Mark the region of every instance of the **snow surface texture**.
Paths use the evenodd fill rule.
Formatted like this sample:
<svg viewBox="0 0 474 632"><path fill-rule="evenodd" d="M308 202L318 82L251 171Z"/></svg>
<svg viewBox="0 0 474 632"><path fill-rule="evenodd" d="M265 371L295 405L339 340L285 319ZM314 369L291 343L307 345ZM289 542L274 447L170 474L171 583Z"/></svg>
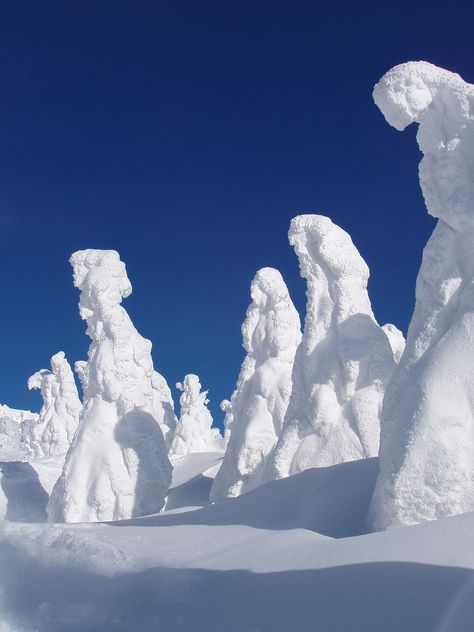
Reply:
<svg viewBox="0 0 474 632"><path fill-rule="evenodd" d="M62 351L51 357L51 370L43 369L37 372L28 379L28 389L40 389L43 400L43 404L37 423L30 424L29 431L25 433L24 441L28 457L39 458L65 454L69 448L77 428L80 413L82 408L72 370Z"/></svg>
<svg viewBox="0 0 474 632"><path fill-rule="evenodd" d="M189 374L184 377L183 383L178 382L175 387L182 392L180 399L180 416L170 450L170 456L176 457L195 452L212 452L222 450L222 438L217 428L211 428L213 420L207 405L210 401L206 398L208 391L201 392L201 386L198 375Z"/></svg>
<svg viewBox="0 0 474 632"><path fill-rule="evenodd" d="M161 420L156 404L153 363L151 357L151 343L138 334L127 313L119 303L131 294L132 288L123 263L117 252L109 250L83 250L72 254L71 261L74 272L74 285L81 290L79 307L81 317L87 321L87 332L92 340L86 365L80 364L80 375L84 390L84 404L77 432L67 456L63 472L52 492L48 506L50 520L71 522L121 519L159 511L163 505L171 479L171 469L164 437L159 424Z"/></svg>
<svg viewBox="0 0 474 632"><path fill-rule="evenodd" d="M298 475L266 484L244 495L193 511L180 510L108 525L60 525L0 523L0 620L8 632L89 632L174 630L181 632L312 632L472 632L474 609L474 555L472 544L474 513L415 526L356 537L367 510L377 471L377 458L309 470ZM195 484L199 470L204 474L212 461L212 455L193 454L182 459L183 466L172 476L182 491ZM335 541L331 536L350 536Z"/></svg>
<svg viewBox="0 0 474 632"><path fill-rule="evenodd" d="M310 467L319 467L374 456L378 453L380 427L379 423L380 411L385 388L396 366L392 344L402 336L390 325L389 334L375 322L367 291L368 267L353 244L349 235L326 217L317 215L301 215L292 220L289 232L290 244L294 247L299 260L301 276L307 280L307 308L302 342L297 351L292 375L293 388L283 428L272 458L272 477L279 478L300 472Z"/></svg>
<svg viewBox="0 0 474 632"><path fill-rule="evenodd" d="M474 510L474 344L474 86L467 84L457 75L424 62L412 62L395 67L384 76L374 89L374 100L389 123L400 131L413 122L419 123L417 141L424 155L419 168L420 182L428 212L439 221L425 248L416 286L416 305L408 333L406 348L386 395L383 409L380 459L381 469L372 505L372 522L375 529L383 529L393 525L410 524Z"/></svg>
<svg viewBox="0 0 474 632"><path fill-rule="evenodd" d="M302 338L299 316L292 302L281 274L273 268L262 268L256 275L251 284L252 302L248 308L246 318L242 326L243 344L247 354L242 365L237 384L229 406L223 403L227 411L225 427L229 428L230 436L222 466L217 475L211 493L212 500L228 496L236 496L261 484L269 455L273 449L281 431L291 392L291 376L296 350Z"/></svg>

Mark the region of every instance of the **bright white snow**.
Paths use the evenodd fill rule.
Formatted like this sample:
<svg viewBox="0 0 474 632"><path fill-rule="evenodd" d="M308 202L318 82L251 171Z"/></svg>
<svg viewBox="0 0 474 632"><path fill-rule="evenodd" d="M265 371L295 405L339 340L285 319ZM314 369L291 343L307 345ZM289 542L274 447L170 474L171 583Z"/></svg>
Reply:
<svg viewBox="0 0 474 632"><path fill-rule="evenodd" d="M263 482L268 457L274 447L282 428L291 392L291 375L296 350L301 340L301 329L299 316L292 302L281 274L273 268L264 268L258 271L251 284L252 302L247 311L246 318L242 326L243 344L247 354L242 365L236 387L229 405L224 405L227 413L225 425L230 433L230 437L222 466L216 477L211 494L212 499L238 495L255 487Z"/></svg>
<svg viewBox="0 0 474 632"><path fill-rule="evenodd" d="M309 467L330 465L377 455L379 443L379 418L384 391L396 365L391 343L385 332L375 321L367 292L368 267L353 244L349 235L326 217L318 215L301 215L292 220L288 237L298 256L301 276L307 281L307 306L303 337L296 354L292 378L292 392L283 428L272 459L272 477L279 478L300 472Z"/></svg>
<svg viewBox="0 0 474 632"><path fill-rule="evenodd" d="M50 520L72 522L120 519L159 511L163 505L171 479L171 465L168 459L165 440L156 415L153 363L151 357L151 343L139 335L126 312L120 304L133 291L124 266L117 252L109 250L83 250L72 254L71 261L74 272L74 284L81 292L79 307L81 317L87 321L87 332L92 341L89 351L87 365L80 365L80 373L84 391L84 404L77 432L67 456L63 472L53 490L48 507Z"/></svg>
<svg viewBox="0 0 474 632"><path fill-rule="evenodd" d="M394 68L385 75L374 89L374 99L389 123L401 131L413 121L419 124L417 139L423 155L419 170L421 186L429 214L439 219L437 225L425 248L416 286L416 305L408 333L406 349L386 394L383 411L380 456L381 471L372 505L372 521L376 529L402 524L409 524L474 510L474 292L474 86L467 84L457 75L423 62L411 62Z"/></svg>

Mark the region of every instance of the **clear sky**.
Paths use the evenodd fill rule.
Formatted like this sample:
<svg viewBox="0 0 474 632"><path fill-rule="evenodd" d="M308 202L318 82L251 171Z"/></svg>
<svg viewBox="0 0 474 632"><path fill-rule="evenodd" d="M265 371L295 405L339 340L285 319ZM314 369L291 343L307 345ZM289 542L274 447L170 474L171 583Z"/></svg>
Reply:
<svg viewBox="0 0 474 632"><path fill-rule="evenodd" d="M400 134L386 124L371 98L372 86L393 64L422 59L460 73L466 81L474 82L473 3L331 2L252 2L30 1L14 0L0 3L0 259L1 297L0 328L3 372L0 383L0 401L14 407L40 409L40 396L26 390L28 375L49 365L50 355L63 349L71 362L86 357L88 339L77 309L78 293L73 287L68 257L81 248L117 248L126 264L135 292L124 303L140 333L153 341L155 368L165 376L177 400L174 383L189 372L197 373L209 391L213 412L220 421L219 401L232 393L243 356L240 328L248 304L250 279L262 265L280 269L304 318L304 285L286 235L291 217L308 212L324 214L348 231L371 269L370 296L379 323L393 322L406 331L414 303L414 285L423 246L435 223L426 214L418 183L417 167L420 157L412 129Z"/></svg>

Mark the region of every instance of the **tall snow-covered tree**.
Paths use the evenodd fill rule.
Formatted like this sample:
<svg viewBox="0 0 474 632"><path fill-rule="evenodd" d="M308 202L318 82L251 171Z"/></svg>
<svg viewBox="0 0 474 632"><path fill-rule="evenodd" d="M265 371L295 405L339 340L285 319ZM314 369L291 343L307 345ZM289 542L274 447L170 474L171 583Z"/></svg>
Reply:
<svg viewBox="0 0 474 632"><path fill-rule="evenodd" d="M310 467L326 466L377 455L379 445L380 411L385 388L394 371L396 363L390 340L383 328L378 325L373 315L367 291L369 269L352 242L350 236L326 217L318 215L301 215L292 220L288 237L298 256L301 276L307 281L307 307L302 341L296 354L292 378L292 392L283 428L272 458L271 477L279 478L300 472ZM393 345L395 328L391 325L390 334Z"/></svg>
<svg viewBox="0 0 474 632"><path fill-rule="evenodd" d="M423 156L419 169L420 182L428 213L439 220L424 250L416 286L416 305L408 332L406 348L386 394L383 408L379 475L371 507L371 521L375 530L402 524L410 524L474 510L474 254L474 85L467 84L457 75L424 62L412 62L392 68L374 88L374 100L390 125L401 131L412 122L419 123L417 138Z"/></svg>
<svg viewBox="0 0 474 632"><path fill-rule="evenodd" d="M167 448L156 410L155 391L153 383L154 371L151 355L151 343L138 333L121 303L133 291L124 266L117 252L110 250L83 250L72 254L71 261L74 273L74 285L81 290L79 307L81 316L87 323L87 333L91 339L87 364L79 364L81 380L84 387L84 403L77 432L67 456L63 471L53 490L48 507L50 520L71 522L121 519L157 512L162 508L171 479L171 466L167 454Z"/></svg>

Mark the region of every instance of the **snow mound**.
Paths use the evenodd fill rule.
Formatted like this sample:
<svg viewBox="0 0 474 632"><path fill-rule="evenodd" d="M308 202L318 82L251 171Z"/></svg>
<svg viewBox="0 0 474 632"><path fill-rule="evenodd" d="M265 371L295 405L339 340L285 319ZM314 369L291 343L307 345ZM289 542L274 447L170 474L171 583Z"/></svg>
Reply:
<svg viewBox="0 0 474 632"><path fill-rule="evenodd" d="M30 424L29 432L25 432L25 447L29 457L40 458L46 456L53 456L66 453L76 432L79 417L82 407L71 368L62 351L51 357L51 371L43 369L32 375L28 381L28 389L40 389L43 400L43 405L37 423Z"/></svg>
<svg viewBox="0 0 474 632"><path fill-rule="evenodd" d="M225 400L223 404L226 415L225 426L230 435L222 466L217 475L211 493L211 499L235 496L254 488L263 482L265 466L281 431L291 392L291 375L296 350L301 340L301 329L299 316L291 300L285 283L280 273L273 268L262 268L256 275L251 284L252 302L247 311L246 318L242 326L243 344L246 354L230 404Z"/></svg>
<svg viewBox="0 0 474 632"><path fill-rule="evenodd" d="M272 477L279 478L300 472L310 467L321 467L377 455L379 443L379 416L385 388L393 373L396 363L390 340L385 330L378 325L373 315L367 291L368 267L353 244L349 235L326 217L317 215L301 215L292 220L289 232L289 239L299 259L301 276L307 280L307 308L302 341L296 353L292 378L293 387L284 425L272 458ZM390 335L393 341L394 333L392 328Z"/></svg>
<svg viewBox="0 0 474 632"><path fill-rule="evenodd" d="M170 456L183 456L195 452L212 452L217 451L221 448L222 438L217 428L212 428L213 419L208 407L207 391L201 392L201 384L198 376L193 374L187 374L182 383L178 382L175 387L182 392L180 399L180 417L175 430L175 434L171 443Z"/></svg>
<svg viewBox="0 0 474 632"><path fill-rule="evenodd" d="M73 254L71 258L74 274L74 284L81 292L79 307L81 317L87 321L87 333L91 339L87 364L80 365L80 375L84 390L84 404L77 433L67 455L63 472L52 492L48 506L48 515L51 520L72 522L120 519L159 511L163 505L171 479L171 465L167 456L167 448L157 415L150 342L139 335L120 302L131 294L132 288L123 263L117 252L109 250L83 250Z"/></svg>
<svg viewBox="0 0 474 632"><path fill-rule="evenodd" d="M380 473L372 504L371 518L374 528L381 529L400 524L410 524L474 510L474 380L472 370L474 362L473 334L474 330L474 252L474 86L467 84L457 75L423 62L411 62L396 67L387 73L374 88L374 99L389 123L401 131L413 121L419 124L417 139L423 155L419 170L421 186L428 212L439 220L424 250L416 287L416 305L408 333L406 348L385 397L383 412L380 454Z"/></svg>

